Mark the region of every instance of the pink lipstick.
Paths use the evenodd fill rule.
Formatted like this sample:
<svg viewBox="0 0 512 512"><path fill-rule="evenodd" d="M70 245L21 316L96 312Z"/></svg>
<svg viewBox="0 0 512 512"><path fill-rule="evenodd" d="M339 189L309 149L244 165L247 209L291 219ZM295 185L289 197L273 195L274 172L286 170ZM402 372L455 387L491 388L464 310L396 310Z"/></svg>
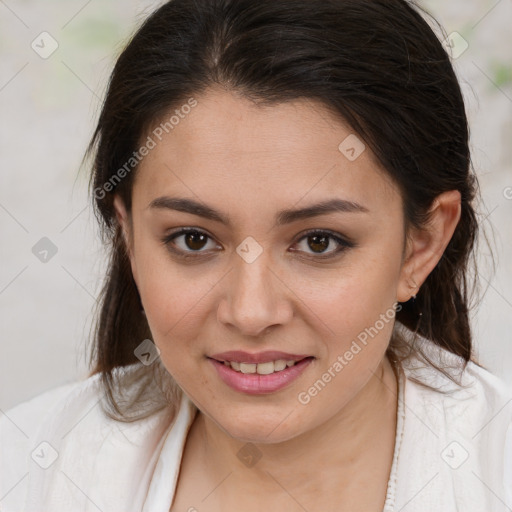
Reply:
<svg viewBox="0 0 512 512"><path fill-rule="evenodd" d="M314 358L312 356L292 354L278 351L268 351L257 353L250 353L242 351L229 351L212 355L208 358L214 366L221 380L234 390L252 395L273 393L286 387L299 377L306 369Z"/></svg>

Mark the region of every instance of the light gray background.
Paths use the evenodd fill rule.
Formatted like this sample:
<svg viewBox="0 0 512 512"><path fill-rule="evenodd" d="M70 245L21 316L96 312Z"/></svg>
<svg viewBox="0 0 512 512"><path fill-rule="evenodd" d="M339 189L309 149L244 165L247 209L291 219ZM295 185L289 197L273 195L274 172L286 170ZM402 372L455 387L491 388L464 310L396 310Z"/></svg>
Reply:
<svg viewBox="0 0 512 512"><path fill-rule="evenodd" d="M46 390L87 375L85 355L94 306L104 267L104 256L87 196L87 169L79 170L82 155L91 135L109 74L116 56L133 30L160 2L125 0L110 1L90 0L0 0L0 157L1 161L0 212L0 318L1 340L0 375L0 409L4 410ZM480 177L484 202L480 209L486 230L490 233L498 264L496 273L492 277L487 250L481 252L481 274L485 297L473 320L478 355L483 363L512 385L512 346L510 333L512 326L512 228L512 50L512 2L508 0L427 0L421 3L443 23L447 33L458 32L470 47L454 61L466 97L472 130L473 159ZM60 45L52 55L43 60L30 46L44 30ZM42 263L32 252L32 247L43 237L48 237L59 250L48 262Z"/></svg>

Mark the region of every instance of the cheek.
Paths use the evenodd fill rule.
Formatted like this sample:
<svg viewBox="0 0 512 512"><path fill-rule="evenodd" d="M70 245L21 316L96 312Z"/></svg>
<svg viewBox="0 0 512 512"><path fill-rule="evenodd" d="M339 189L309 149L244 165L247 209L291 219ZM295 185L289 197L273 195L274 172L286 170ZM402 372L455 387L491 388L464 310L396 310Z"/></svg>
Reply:
<svg viewBox="0 0 512 512"><path fill-rule="evenodd" d="M349 387L358 388L361 382L366 380L370 376L368 371L374 371L384 355L392 333L396 315L393 294L386 289L380 290L375 285L369 288L346 282L344 287L340 293L325 305L326 310L325 322L329 327L329 333L324 333L326 356L319 362L322 372L330 371L340 375L338 379L344 388Z"/></svg>
<svg viewBox="0 0 512 512"><path fill-rule="evenodd" d="M164 366L180 387L199 404L215 404L218 399L214 392L215 387L204 370L209 362L204 358L204 351L209 339L207 325L212 309L212 291L222 275L216 278L211 270L202 269L194 265L188 267L171 261L164 251L164 256L156 255L155 250L149 251L140 250L138 254L140 267L138 267L139 289L146 316L152 335L152 339L160 351L160 357ZM201 409L207 410L208 406Z"/></svg>
<svg viewBox="0 0 512 512"><path fill-rule="evenodd" d="M334 291L319 298L311 309L323 312L321 320L317 322L316 336L323 345L322 357L315 362L317 366L313 377L302 383L297 399L305 407L303 413L311 420L318 424L328 419L329 411L342 409L352 398L358 394L378 370L384 356L392 334L395 320L395 290L393 286L397 278L398 271L390 266L386 275L379 271L361 267L356 271L347 274L332 283Z"/></svg>
<svg viewBox="0 0 512 512"><path fill-rule="evenodd" d="M346 266L338 270L331 276L331 280L310 296L310 309L318 314L319 319L316 323L319 335L324 339L326 356L322 362L323 372L342 357L343 373L352 379L367 372L368 368L374 369L384 354L390 339L395 321L396 293L400 274L401 254L399 248L390 246L385 249L385 244L376 244L374 250L361 251L357 258L351 259Z"/></svg>
<svg viewBox="0 0 512 512"><path fill-rule="evenodd" d="M346 264L329 273L321 280L317 278L314 292L309 294L310 305L314 311L318 312L328 326L333 326L332 330L337 333L347 333L354 334L354 329L362 329L375 323L381 313L386 313L396 301L397 286L400 278L401 259L400 252L395 248L387 252L380 250L376 246L375 250L364 250L347 260ZM299 286L308 287L306 277Z"/></svg>
<svg viewBox="0 0 512 512"><path fill-rule="evenodd" d="M185 348L178 341L184 338L190 338L192 333L198 330L201 324L199 320L203 313L208 299L208 293L215 284L214 276L210 276L207 270L194 266L179 265L172 261L166 251L142 239L135 250L135 259L137 267L138 286L147 319L155 342L162 352L183 350ZM172 340L172 345L167 341Z"/></svg>

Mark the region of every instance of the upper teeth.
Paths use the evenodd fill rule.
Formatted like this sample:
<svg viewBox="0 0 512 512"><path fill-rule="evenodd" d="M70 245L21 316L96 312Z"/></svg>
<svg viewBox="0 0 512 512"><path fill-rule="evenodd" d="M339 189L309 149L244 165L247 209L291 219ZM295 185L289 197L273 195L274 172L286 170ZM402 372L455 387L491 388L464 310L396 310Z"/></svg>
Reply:
<svg viewBox="0 0 512 512"><path fill-rule="evenodd" d="M257 373L262 375L266 375L283 370L287 367L292 367L297 361L275 360L277 361L273 361L262 363L241 363L233 361L224 361L225 366L230 366L236 371L246 374L252 374Z"/></svg>

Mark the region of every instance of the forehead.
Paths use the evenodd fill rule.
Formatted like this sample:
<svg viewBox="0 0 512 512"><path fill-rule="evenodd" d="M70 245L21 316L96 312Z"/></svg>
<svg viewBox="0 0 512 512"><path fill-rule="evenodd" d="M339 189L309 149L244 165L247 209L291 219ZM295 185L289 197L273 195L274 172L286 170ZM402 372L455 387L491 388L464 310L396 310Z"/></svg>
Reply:
<svg viewBox="0 0 512 512"><path fill-rule="evenodd" d="M134 194L147 203L159 195L180 193L204 199L219 198L219 204L230 204L237 200L243 200L246 206L261 204L262 200L277 205L295 204L302 199L306 203L333 197L343 197L349 200L383 206L398 199L398 191L373 154L355 134L348 124L330 112L322 103L309 99L304 99L263 106L230 92L214 89L196 98L197 104L194 108L185 109L173 119L172 129L153 131L149 134L157 144L142 161L137 172ZM169 121L176 109L163 116L162 123Z"/></svg>

